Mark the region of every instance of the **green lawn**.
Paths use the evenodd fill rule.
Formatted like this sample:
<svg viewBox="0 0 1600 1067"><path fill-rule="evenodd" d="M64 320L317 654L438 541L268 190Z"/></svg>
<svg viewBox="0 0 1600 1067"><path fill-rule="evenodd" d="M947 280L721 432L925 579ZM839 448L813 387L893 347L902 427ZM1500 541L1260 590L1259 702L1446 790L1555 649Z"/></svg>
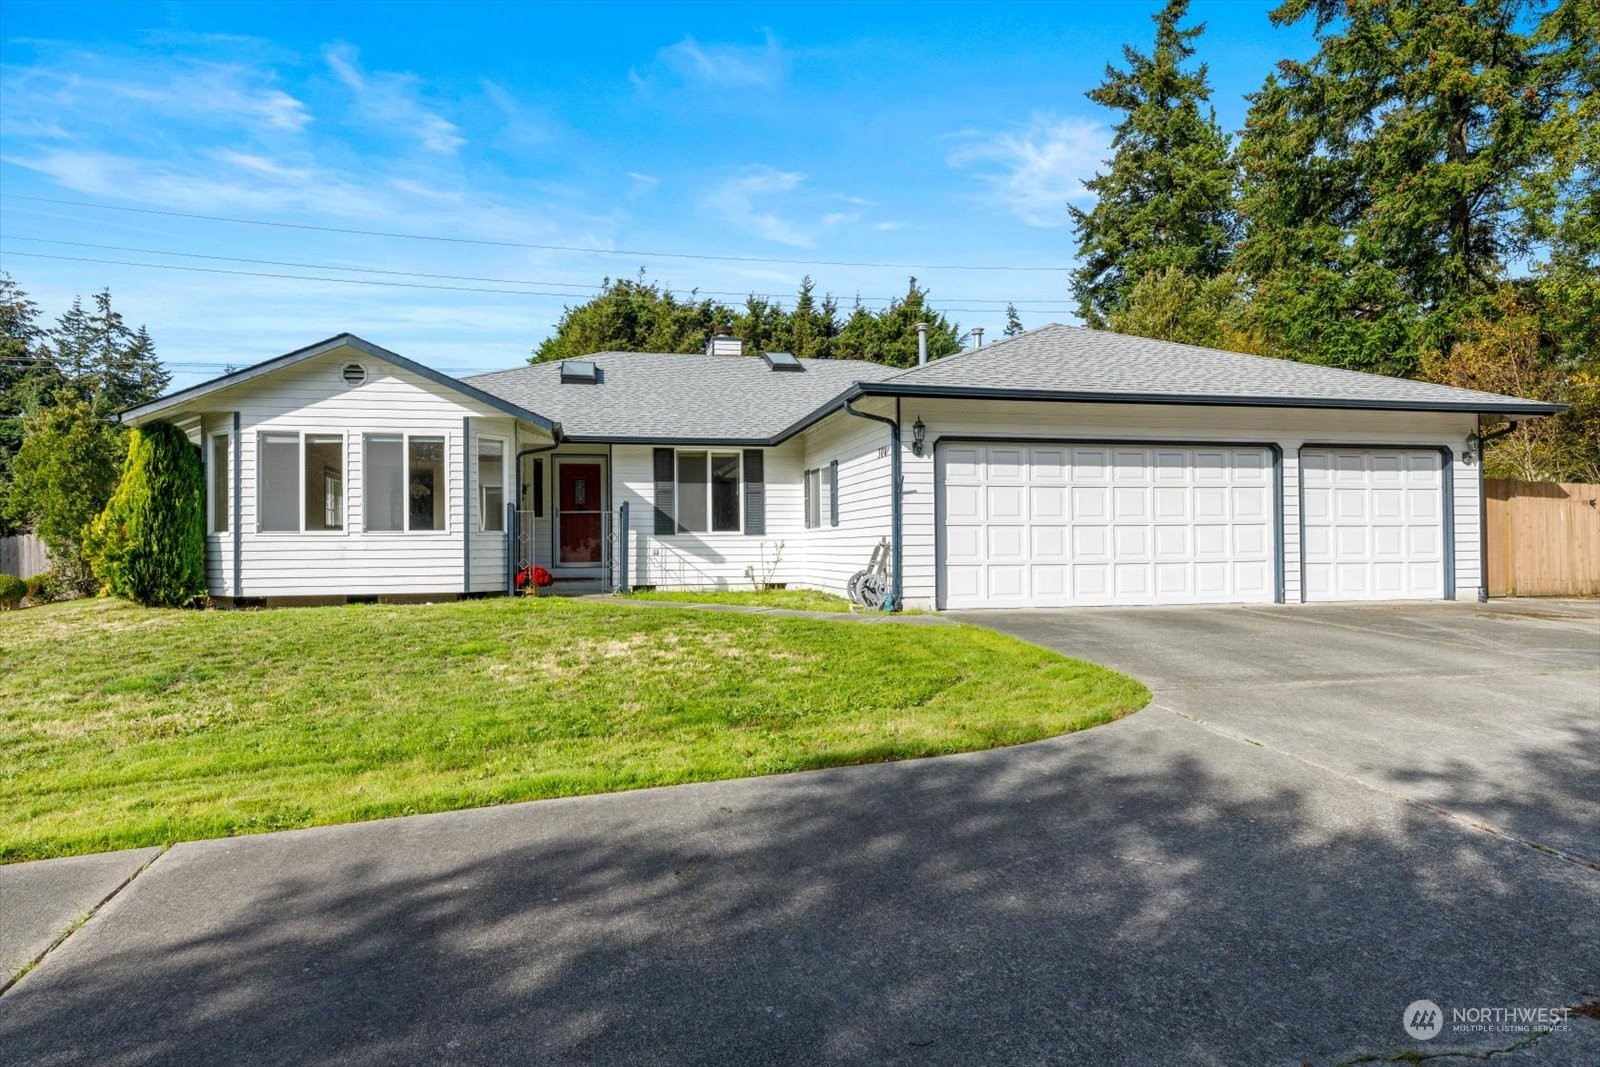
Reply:
<svg viewBox="0 0 1600 1067"><path fill-rule="evenodd" d="M849 612L852 604L846 599L823 591L806 589L782 589L778 590L642 591L618 594L619 599L736 605L814 611Z"/></svg>
<svg viewBox="0 0 1600 1067"><path fill-rule="evenodd" d="M547 599L485 600L429 606L359 606L246 612L149 610L99 599L0 614L0 862L559 796L940 754L1022 742L1103 723L1145 704L1149 692L1129 678L976 627L876 625Z"/></svg>

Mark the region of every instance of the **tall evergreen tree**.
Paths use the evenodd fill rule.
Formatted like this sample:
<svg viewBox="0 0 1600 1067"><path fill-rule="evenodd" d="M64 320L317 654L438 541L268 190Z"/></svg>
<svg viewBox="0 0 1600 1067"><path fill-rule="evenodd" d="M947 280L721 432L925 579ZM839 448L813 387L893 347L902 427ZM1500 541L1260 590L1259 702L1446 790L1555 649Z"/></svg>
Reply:
<svg viewBox="0 0 1600 1067"><path fill-rule="evenodd" d="M888 307L876 312L867 309L858 299L835 341L834 352L837 358L864 359L899 367L915 366L918 359L918 323L928 323L927 346L930 360L953 354L961 350L959 326L928 305L928 291L918 286L916 277L911 277L906 296L891 301Z"/></svg>
<svg viewBox="0 0 1600 1067"><path fill-rule="evenodd" d="M1421 0L1400 4L1377 0L1287 0L1270 15L1278 26L1310 21L1321 47L1308 62L1284 61L1254 97L1240 149L1247 230L1237 261L1253 284L1257 320L1289 356L1402 375L1416 370L1423 351L1448 349L1456 324L1496 287L1507 262L1530 250L1514 223L1521 190L1539 171L1542 123L1557 92L1531 26L1529 0Z"/></svg>
<svg viewBox="0 0 1600 1067"><path fill-rule="evenodd" d="M1081 315L1092 326L1102 326L1143 275L1173 267L1204 279L1226 269L1236 229L1231 196L1233 181L1229 143L1207 102L1211 96L1206 65L1186 68L1196 51L1192 42L1204 32L1204 24L1181 28L1189 0L1170 0L1156 16L1155 45L1148 56L1124 46L1125 70L1107 65L1105 82L1087 94L1096 103L1123 114L1115 128L1109 169L1085 183L1097 200L1089 212L1071 208L1080 262L1070 285Z"/></svg>
<svg viewBox="0 0 1600 1067"><path fill-rule="evenodd" d="M1006 310L1006 322L1003 332L1005 337L1014 337L1024 332L1024 327L1014 303L1008 303Z"/></svg>

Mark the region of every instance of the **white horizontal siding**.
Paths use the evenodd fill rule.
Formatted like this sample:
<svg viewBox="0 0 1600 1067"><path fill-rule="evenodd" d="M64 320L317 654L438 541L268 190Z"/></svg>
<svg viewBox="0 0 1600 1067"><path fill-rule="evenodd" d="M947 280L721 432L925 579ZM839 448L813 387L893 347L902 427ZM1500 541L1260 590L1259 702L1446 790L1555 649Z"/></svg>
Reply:
<svg viewBox="0 0 1600 1067"><path fill-rule="evenodd" d="M208 542L208 578L213 594L259 597L408 594L460 594L464 589L466 498L464 476L470 451L463 435L465 418L475 427L512 439L515 421L429 380L351 350L342 349L207 397L207 427L229 428L233 410L240 414L240 494L241 589L231 589L231 535ZM343 436L345 514L342 532L294 532L258 531L257 454L259 435L265 432L336 434ZM363 498L363 435L398 433L446 439L446 530L437 532L365 532ZM474 535L472 588L493 591L504 587L503 535ZM340 371L347 362L360 362L368 372L366 382L354 388L343 382Z"/></svg>
<svg viewBox="0 0 1600 1067"><path fill-rule="evenodd" d="M806 584L801 445L796 439L764 451L765 535L752 537L739 532L656 535L654 531L654 486L653 447L640 445L616 445L612 450L613 503L628 502L630 513L628 546L631 584L670 589L750 589L754 584L747 570L773 583Z"/></svg>
<svg viewBox="0 0 1600 1067"><path fill-rule="evenodd" d="M838 460L839 526L830 525L830 514L824 498L821 526L804 532L802 584L844 596L850 577L867 567L876 546L891 534L892 520L890 429L881 423L840 412L828 417L803 435L804 454L803 469L817 468L826 472L831 462Z"/></svg>

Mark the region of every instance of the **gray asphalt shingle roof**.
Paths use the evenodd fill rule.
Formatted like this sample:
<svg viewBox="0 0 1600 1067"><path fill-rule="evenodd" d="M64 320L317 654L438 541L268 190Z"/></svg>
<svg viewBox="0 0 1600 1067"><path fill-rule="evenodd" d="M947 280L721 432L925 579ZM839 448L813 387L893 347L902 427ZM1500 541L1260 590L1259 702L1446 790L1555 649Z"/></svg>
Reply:
<svg viewBox="0 0 1600 1067"><path fill-rule="evenodd" d="M1512 410L1530 413L1555 407L1506 396L1292 361L1250 355L1057 324L1051 324L1018 336L901 372L886 382L886 392L904 387L1104 395L1108 398L1193 398L1198 402L1242 401L1256 403L1276 401L1334 407L1452 408L1484 412Z"/></svg>
<svg viewBox="0 0 1600 1067"><path fill-rule="evenodd" d="M599 366L599 380L596 384L561 383L559 362L536 364L464 378L468 384L557 421L567 438L619 440L764 440L773 438L862 381L878 381L897 373L896 368L855 360L801 360L803 372L773 371L761 356L747 356L606 352L583 357Z"/></svg>

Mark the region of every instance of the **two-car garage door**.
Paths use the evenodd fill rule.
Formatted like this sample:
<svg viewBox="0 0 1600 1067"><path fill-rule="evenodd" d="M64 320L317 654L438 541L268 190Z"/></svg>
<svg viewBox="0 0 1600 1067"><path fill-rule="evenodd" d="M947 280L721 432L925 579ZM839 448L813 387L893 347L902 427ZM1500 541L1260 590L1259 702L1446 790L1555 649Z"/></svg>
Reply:
<svg viewBox="0 0 1600 1067"><path fill-rule="evenodd" d="M940 600L947 608L1179 603L1270 602L1275 598L1275 551L1272 462L1268 448L1052 444L942 443L939 449L942 508Z"/></svg>
<svg viewBox="0 0 1600 1067"><path fill-rule="evenodd" d="M1280 590L1279 508L1272 450L1264 446L1060 443L945 442L938 446L939 539L937 548L939 605L949 608L1273 602ZM1445 478L1437 451L1372 448L1306 448L1299 453L1303 474L1304 596L1312 600L1436 598L1446 595L1447 533Z"/></svg>

